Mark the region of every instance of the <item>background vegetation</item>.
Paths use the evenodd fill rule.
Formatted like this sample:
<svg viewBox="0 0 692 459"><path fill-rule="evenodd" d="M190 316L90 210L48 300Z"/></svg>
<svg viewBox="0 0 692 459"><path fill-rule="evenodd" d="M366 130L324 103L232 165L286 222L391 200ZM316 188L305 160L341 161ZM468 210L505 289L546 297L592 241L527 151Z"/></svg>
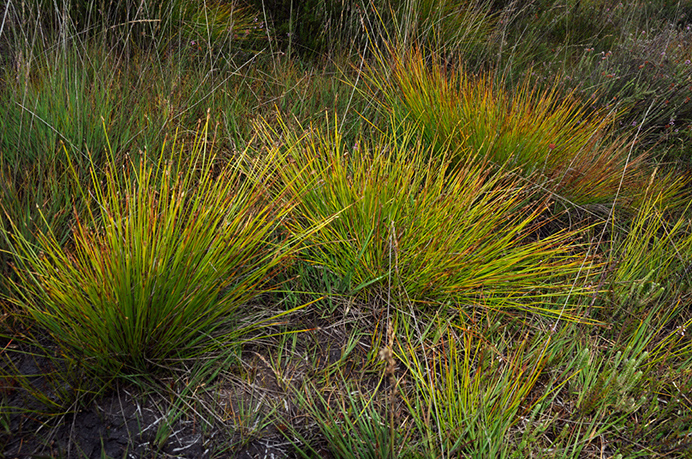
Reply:
<svg viewBox="0 0 692 459"><path fill-rule="evenodd" d="M534 0L309 0L186 1L10 0L0 7L0 359L0 444L5 455L220 457L260 454L288 457L688 457L692 448L692 345L686 330L692 323L692 237L689 175L692 168L692 3L688 1Z"/></svg>

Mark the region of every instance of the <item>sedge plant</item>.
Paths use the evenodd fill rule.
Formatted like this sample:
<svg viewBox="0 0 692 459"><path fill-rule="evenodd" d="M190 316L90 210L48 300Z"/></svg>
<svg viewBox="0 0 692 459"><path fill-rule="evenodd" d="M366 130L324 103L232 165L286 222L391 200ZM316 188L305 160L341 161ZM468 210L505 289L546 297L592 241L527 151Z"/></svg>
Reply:
<svg viewBox="0 0 692 459"><path fill-rule="evenodd" d="M418 49L400 52L390 48L377 55L377 63L366 72L369 93L375 97L384 113L392 115L401 122L413 123L422 134L424 140L442 155L447 144L464 145L452 160L463 165L467 155L486 158L493 163L517 169L524 178L546 190L579 205L613 202L620 189L619 203L627 202L628 196L622 192L621 179L628 185L641 182L644 157L640 155L627 160L621 152L626 151L627 139L609 139L608 128L615 113L603 111L588 113L588 106L572 94L565 98L558 90L556 84L547 89L539 89L527 79L513 92L503 89L504 83L489 75L474 76L467 73L461 63L445 65L438 59Z"/></svg>
<svg viewBox="0 0 692 459"><path fill-rule="evenodd" d="M103 378L147 374L178 361L193 358L213 349L231 348L243 332L260 325L240 313L240 307L268 288L274 272L296 252L296 238L282 236L278 230L279 223L292 209L285 199L280 207L267 199L266 187L271 178L258 168L244 173L242 156L221 167L215 167L204 127L190 147L173 144L174 159L152 164L144 158L117 162L111 153L105 172L101 173L92 165L90 183L80 186L81 198L88 206L83 215L75 215L71 244L63 246L50 228L35 235L36 243L29 241L12 223L4 235L16 261L14 292L9 300L33 322L50 335L67 358L79 362L94 376Z"/></svg>
<svg viewBox="0 0 692 459"><path fill-rule="evenodd" d="M551 308L552 294L570 290L561 283L579 270L583 257L573 241L576 235L566 231L536 239L544 206L527 203L530 190L512 181L501 171L495 171L485 163L470 161L455 169L417 141L412 130L400 134L386 135L372 143L361 140L353 146L345 146L336 126L328 131L314 130L301 137L288 131L283 133L282 143L273 142L279 134L265 125L263 129L270 147L284 151L285 162L277 168L285 183L293 183L297 202L293 217L285 222L289 231L299 234L328 218L335 217L314 233L301 257L318 271L326 271L341 279L340 293L367 297L389 290L421 304L431 301L449 301L456 304L481 304L488 307L515 306L543 314L570 315L562 306Z"/></svg>
<svg viewBox="0 0 692 459"><path fill-rule="evenodd" d="M682 296L688 294L692 279L689 272L690 261L692 257L692 236L689 219L684 214L676 216L671 201L670 192L660 191L651 185L641 197L641 204L626 233L617 240L610 253L611 263L614 267L611 282L610 290L616 304L630 307L637 317L656 302L665 301L676 301ZM668 189L676 191L680 184L674 181ZM652 174L651 182L658 179Z"/></svg>
<svg viewBox="0 0 692 459"><path fill-rule="evenodd" d="M305 390L295 392L298 403L314 421L325 441L326 448L334 457L346 459L367 458L389 458L408 457L416 444L411 437L411 429L404 425L392 425L389 417L380 406L380 401L376 400L378 394L364 394L346 382L345 387L337 388L337 394L328 399L312 386L308 385ZM306 439L306 435L294 427L290 427L284 434L293 445L300 456L305 458L314 457L320 454L316 444ZM335 402L329 402L333 398Z"/></svg>
<svg viewBox="0 0 692 459"><path fill-rule="evenodd" d="M542 374L546 363L546 350L551 337L533 340L526 334L516 348L504 350L492 345L484 335L484 331L465 323L457 324L434 321L423 332L414 322L416 318L409 318L402 321L395 352L404 370L403 379L411 382L412 391L404 394L404 401L415 425L426 457L510 457L519 445L511 443L511 428L538 405L550 398L552 387L536 392L537 381Z"/></svg>

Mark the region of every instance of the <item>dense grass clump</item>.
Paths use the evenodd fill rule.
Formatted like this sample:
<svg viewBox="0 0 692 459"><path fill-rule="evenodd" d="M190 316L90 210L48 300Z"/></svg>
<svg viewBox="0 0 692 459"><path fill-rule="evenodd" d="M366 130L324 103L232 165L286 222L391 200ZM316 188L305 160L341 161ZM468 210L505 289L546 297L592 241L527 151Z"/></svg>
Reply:
<svg viewBox="0 0 692 459"><path fill-rule="evenodd" d="M540 90L526 81L511 94L489 78L473 78L461 69L448 71L439 63L428 64L420 50L401 57L390 51L389 55L380 57L380 65L370 70L371 90L384 92L384 111L393 113L401 122L408 121L421 131L426 142L444 154L452 143L459 151L450 160L463 162L468 155L486 159L497 165L517 169L534 183L578 205L612 202L617 197L623 204L633 197L627 193L642 185L643 156L629 157L621 153L628 148L628 139L606 140L606 133L614 114L603 111L589 113L583 103L572 95L564 96L555 89Z"/></svg>
<svg viewBox="0 0 692 459"><path fill-rule="evenodd" d="M337 277L343 293L374 292L381 295L388 290L416 302L450 301L455 304L478 304L491 307L512 305L530 308L535 304L543 312L550 311L551 295L547 292L568 291L557 279L566 279L577 272L584 259L578 255L579 249L567 242L577 239L567 231L530 242L531 237L541 228L540 218L547 210L545 203L529 204L532 192L528 188L482 161L455 162L453 169L448 158L436 156L432 149L423 146L412 130L393 134L374 143L362 138L352 145L345 145L336 125L329 132L311 131L302 138L286 132L283 145L278 146L288 160L278 167L284 180L295 185L296 216L287 226L298 235L331 217L335 218L312 236L302 258L315 266L327 270ZM269 142L279 134L269 132Z"/></svg>
<svg viewBox="0 0 692 459"><path fill-rule="evenodd" d="M277 240L277 223L291 210L290 202L278 209L266 198L264 181L271 180L262 170L254 171L251 179L241 172L242 156L216 171L202 131L189 151L182 146L173 159L152 164L144 157L128 159L121 165L111 157L102 176L92 164L91 182L78 188L81 198L89 204L83 215L75 215L70 243L63 245L50 230L36 234L36 242L30 241L10 223L8 238L16 261L15 303L32 320L47 330L70 359L79 360L98 377L147 373L173 360L190 359L237 339L243 328L256 326L237 316L238 308L266 289L271 275L291 254L295 246L294 239Z"/></svg>

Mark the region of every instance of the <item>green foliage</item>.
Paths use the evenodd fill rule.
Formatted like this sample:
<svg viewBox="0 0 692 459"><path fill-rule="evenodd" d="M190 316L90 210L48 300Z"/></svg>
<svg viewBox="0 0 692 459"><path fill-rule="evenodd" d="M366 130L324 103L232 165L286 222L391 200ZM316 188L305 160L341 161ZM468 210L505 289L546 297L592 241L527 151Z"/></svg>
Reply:
<svg viewBox="0 0 692 459"><path fill-rule="evenodd" d="M1 224L6 228L8 217L30 241L37 229L45 231L51 228L60 244L67 241L75 210L80 214L84 208L75 187L79 184L88 187L90 160L101 170L106 159L106 151L111 147L117 160L142 150L150 160L157 162L159 154L169 154L160 146L166 137L171 138L180 127L185 136L190 136L208 106L220 122L217 138L223 147L219 152L223 155L243 148L252 138L252 119L261 115L271 116L276 107L309 122L324 107L345 112L351 105L349 99L351 91L347 84L332 77L333 68L307 76L302 68L288 61L274 67L275 76L269 78L261 66L215 60L210 62L193 47L165 56L152 52L131 59L106 48L97 39L83 42L73 42L65 51L60 47L48 48L33 56L27 52L17 66L3 68L2 90L0 94L0 190ZM0 240L0 270L9 277L12 259L4 242ZM76 172L76 177L69 173L68 158ZM359 101L353 108L363 106Z"/></svg>
<svg viewBox="0 0 692 459"><path fill-rule="evenodd" d="M390 0L376 4L366 0L310 0L306 1L284 0L251 0L257 11L263 11L271 21L274 36L278 41L280 46L290 54L294 49L304 56L336 55L345 51L349 54L365 53L368 48L377 47L388 42L397 42L406 47L412 43L444 49L449 52L482 52L481 46L492 30L493 20L486 3L466 0Z"/></svg>
<svg viewBox="0 0 692 459"><path fill-rule="evenodd" d="M300 405L315 421L326 442L326 447L334 457L346 459L372 458L373 459L407 457L405 451L412 448L404 428L400 430L395 426L390 424L387 414L380 411L375 402L376 394L369 395L359 393L355 387L345 387L338 390L342 395L334 403L330 403L314 389L296 393ZM296 431L286 435L302 457L314 457L320 453ZM299 445L294 442L296 438L300 441Z"/></svg>
<svg viewBox="0 0 692 459"><path fill-rule="evenodd" d="M539 217L546 208L542 205L524 205L530 190L508 179L501 171L494 174L487 164L469 162L452 170L447 162L416 142L413 130L385 137L372 144L364 139L352 146L343 144L335 125L329 132L314 130L301 137L286 131L278 148L285 152L286 161L276 166L286 182L295 184L296 214L287 224L290 231L300 234L334 215L333 221L314 234L303 257L310 263L341 278L343 293L355 294L362 290L366 297L387 290L419 302L442 300L491 306L520 306L548 314L560 312L549 309L551 295L564 287L560 280L577 273L582 257L569 253L579 249L568 242L574 235L567 232L532 241L530 235L540 227ZM275 144L279 134L264 126L268 144ZM314 180L317 186L308 187Z"/></svg>
<svg viewBox="0 0 692 459"><path fill-rule="evenodd" d="M206 1L202 3L188 0L176 0L172 1L152 0L137 1L81 0L54 1L50 0L30 0L8 10L11 15L10 22L13 26L7 34L15 43L25 37L21 37L22 32L32 24L46 34L38 40L59 41L64 45L76 39L96 37L112 46L119 47L126 45L139 49L156 48L163 50L168 47L203 40L208 46L221 45L220 41L240 43L263 38L257 19L257 13L246 7L240 7L236 1L218 0Z"/></svg>
<svg viewBox="0 0 692 459"><path fill-rule="evenodd" d="M85 219L78 217L73 229L73 243L64 248L50 229L37 233L35 245L11 226L4 236L12 248L17 264L16 296L13 300L28 316L47 331L71 360L79 361L93 374L102 377L147 373L175 360L191 358L216 347L234 342L244 330L254 327L255 323L244 323L236 314L238 308L265 289L273 271L290 257L295 239L277 239L277 224L292 209L288 202L280 208L266 201L265 185L251 180L240 172L242 156L219 170L212 169L213 161L202 131L188 152L181 147L175 162L160 161L153 166L144 158L118 165L111 155L103 180L92 165L91 184L79 190L90 204ZM252 173L257 180L269 179L261 169ZM93 192L93 201L85 197Z"/></svg>
<svg viewBox="0 0 692 459"><path fill-rule="evenodd" d="M512 86L528 76L548 88L561 87L562 94L576 94L589 103L591 109L618 112L615 128L621 133L638 133L638 151L643 152L655 146L660 158L686 161L689 156L689 104L687 100L690 68L689 63L690 22L692 7L690 2L641 1L621 2L597 0L562 1L549 0L540 2L527 2L520 8L504 8L500 14L503 40L488 43L497 53L497 70Z"/></svg>
<svg viewBox="0 0 692 459"><path fill-rule="evenodd" d="M651 379L651 387L647 401L636 417L626 420L624 430L630 439L637 439L637 443L651 445L650 449L654 451L660 451L662 455L680 453L680 457L684 457L688 444L687 440L692 432L692 411L690 401L687 395L692 389L692 374L688 371L668 373L659 377ZM630 441L623 444L622 451L624 457L635 457L641 453L637 445Z"/></svg>
<svg viewBox="0 0 692 459"><path fill-rule="evenodd" d="M252 0L251 2L258 11L262 11L265 18L270 21L271 33L282 49L287 51L289 55L296 51L305 56L318 56L322 53L329 52L339 43L343 46L363 37L366 33L362 26L362 2L355 0L306 0L302 1L288 0Z"/></svg>
<svg viewBox="0 0 692 459"><path fill-rule="evenodd" d="M0 145L8 162L19 170L32 164L64 164L63 143L76 166L81 167L88 162L88 152L92 152L97 163L102 163L109 140L118 152L121 146L132 134L129 127L134 125L133 120L122 105L127 98L126 85L124 81L108 75L105 70L117 65L116 60L100 54L98 48L92 48L81 54L76 48L66 54L54 52L30 64L3 93L1 103L4 109L0 119L0 127L3 131ZM91 56L91 62L85 66L83 59L87 53Z"/></svg>
<svg viewBox="0 0 692 459"><path fill-rule="evenodd" d="M612 202L622 189L621 182L628 184L619 196L620 202L628 202L627 191L639 181L642 157L627 161L622 152L626 145L625 139L614 142L607 140L606 131L610 115L606 113L587 114L584 105L572 97L562 97L555 89L539 90L526 83L511 94L494 85L490 78L475 79L460 69L449 71L436 62L428 66L424 55L417 51L399 57L392 52L388 57L380 56L380 66L371 68L368 75L372 93L383 92L382 108L402 122L408 121L420 131L427 144L433 146L442 155L449 144L458 146L454 160L464 162L464 156L485 158L504 167L519 168L523 176L548 191L579 205ZM384 73L386 62L393 62L391 75Z"/></svg>
<svg viewBox="0 0 692 459"><path fill-rule="evenodd" d="M691 282L689 267L692 260L692 236L689 219L684 216L673 217L665 200L666 196L657 190L647 190L639 211L633 219L629 230L622 240L617 240L610 254L614 268L611 289L614 302L630 311L643 312L662 301L674 301L689 293ZM655 176L651 176L651 181L655 181Z"/></svg>
<svg viewBox="0 0 692 459"><path fill-rule="evenodd" d="M683 457L689 450L692 377L689 181L660 159L690 166L690 1L519 0L371 0L138 1L28 0L0 6L0 249L1 291L0 450L9 457L29 452L15 427L40 424L48 443L68 410L76 417L115 377L119 385L134 382L153 398L160 418L147 436L152 454L167 454L183 423L235 454L279 428L302 456L375 457ZM219 123L211 133L197 128L207 109ZM188 147L162 147L173 135ZM312 300L299 316L282 314Z"/></svg>
<svg viewBox="0 0 692 459"><path fill-rule="evenodd" d="M575 82L574 86L585 98L597 94L599 98L598 104L617 108L620 113L616 127L621 132L640 133L640 148L650 148L655 146L667 153L667 157L681 159L690 156L690 146L688 140L692 131L692 103L690 99L692 63L692 51L689 46L692 36L689 26L680 30L670 26L659 31L655 29L634 30L610 48L586 48L570 78Z"/></svg>
<svg viewBox="0 0 692 459"><path fill-rule="evenodd" d="M106 55L99 46L86 45L64 52L49 50L32 60L22 63L16 75L6 72L7 83L0 95L0 152L1 196L0 200L2 228L7 228L11 220L15 231L21 231L27 240L32 240L36 231L52 231L60 245L69 239L69 230L75 211L78 215L84 210L78 190L79 186L90 187L89 167L94 164L99 169L105 161L107 149L112 148L117 156L140 149L156 152L166 133L165 126L173 125L172 120L178 113L166 113L163 103L165 89L154 88L127 71L134 69L119 64L116 58ZM6 268L12 260L3 240L0 244L0 258ZM159 81L163 87L168 82Z"/></svg>
<svg viewBox="0 0 692 459"><path fill-rule="evenodd" d="M399 0L393 2L391 22L385 29L386 39L385 43L395 43L405 49L415 45L430 49L434 49L442 55L461 55L468 59L477 60L486 53L483 44L489 40L496 22L495 15L491 14L488 2L449 0ZM385 14L387 9L380 9Z"/></svg>
<svg viewBox="0 0 692 459"><path fill-rule="evenodd" d="M456 331L448 324L437 324L428 331L430 337L418 336L415 328L405 327L396 355L400 358L414 389L412 395L403 397L421 435L426 457L510 457L514 445L507 441L511 427L536 404L542 402L550 394L542 392L529 398L543 370L545 349L549 341L530 343L525 339L507 355L487 342L479 331L467 328L469 324L461 324Z"/></svg>
<svg viewBox="0 0 692 459"><path fill-rule="evenodd" d="M633 349L629 347L623 352L618 350L611 360L609 355L607 360L595 361L593 355L586 359L581 366L581 372L574 380L575 391L578 395L577 406L580 416L593 416L597 419L612 410L619 412L634 412L646 399L636 399L631 395L638 392L643 373L640 369L642 362L648 358L648 353L644 352L633 355ZM588 355L588 348L584 352Z"/></svg>

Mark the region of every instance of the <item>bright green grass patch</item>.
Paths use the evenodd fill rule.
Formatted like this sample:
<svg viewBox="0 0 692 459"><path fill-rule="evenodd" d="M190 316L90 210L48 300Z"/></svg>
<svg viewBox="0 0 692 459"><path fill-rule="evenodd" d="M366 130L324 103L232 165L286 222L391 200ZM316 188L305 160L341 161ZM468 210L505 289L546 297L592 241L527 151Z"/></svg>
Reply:
<svg viewBox="0 0 692 459"><path fill-rule="evenodd" d="M531 191L486 164L469 162L452 169L449 163L417 142L412 130L399 135L384 136L373 143L361 140L354 145L343 145L337 126L328 132L315 129L301 137L285 131L280 142L268 126L264 128L270 151L281 150L285 159L277 168L285 183L290 183L297 203L292 218L285 223L291 232L299 234L335 215L332 221L314 233L301 257L318 269L327 271L340 280L343 294L382 294L407 297L417 302L446 301L495 307L516 306L548 314L561 314L550 305L556 296L571 291L571 283L585 258L574 243L575 233L564 232L537 238L545 205L528 203Z"/></svg>
<svg viewBox="0 0 692 459"><path fill-rule="evenodd" d="M398 120L412 123L421 133L427 144L433 146L442 154L449 143L460 147L454 161L464 162L464 156L472 155L500 165L516 168L531 182L576 204L611 203L618 197L619 202L626 203L632 190L642 181L642 157L627 158L628 145L625 139L609 142L606 129L612 120L612 113L587 114L586 106L574 97L563 98L556 89L540 90L534 88L527 82L512 94L504 90L488 76L474 77L457 68L451 70L419 51L400 53L390 50L388 54L379 56L379 64L369 70L367 80L373 95L381 94L380 103L383 110L394 115Z"/></svg>
<svg viewBox="0 0 692 459"><path fill-rule="evenodd" d="M618 240L610 254L614 270L610 289L616 302L634 308L638 316L658 302L677 302L681 296L688 294L692 283L690 269L692 257L692 233L689 219L684 214L676 216L668 206L669 197L663 192L656 190L647 190L642 200L641 207L632 220L629 231ZM676 183L673 183L669 188L674 190Z"/></svg>
<svg viewBox="0 0 692 459"><path fill-rule="evenodd" d="M543 374L546 361L546 351L551 339L550 334L532 341L527 335L511 349L499 349L491 344L477 324L463 324L459 326L435 322L420 335L421 330L411 324L409 320L403 320L394 354L402 362L405 376L399 379L409 381L414 389L402 396L420 435L424 457L511 457L512 451L519 452L523 448L513 441L510 429L533 411L537 405L546 401L557 387L536 390L539 377Z"/></svg>
<svg viewBox="0 0 692 459"><path fill-rule="evenodd" d="M80 361L94 374L105 377L146 373L175 360L196 357L209 350L235 342L241 333L259 325L237 313L239 307L266 289L273 271L286 261L296 249L295 238L279 237L278 224L291 211L291 204L284 201L280 207L268 200L265 190L271 181L265 170L254 170L251 177L241 172L242 156L217 170L212 167L214 162L204 140L206 130L200 132L191 150L181 147L175 160L152 165L146 159L116 163L111 156L104 177L92 166L91 182L81 187L82 199L90 204L85 215L77 215L70 246L63 247L50 229L37 233L35 245L12 226L4 234L17 263L14 303L52 336L69 358Z"/></svg>

